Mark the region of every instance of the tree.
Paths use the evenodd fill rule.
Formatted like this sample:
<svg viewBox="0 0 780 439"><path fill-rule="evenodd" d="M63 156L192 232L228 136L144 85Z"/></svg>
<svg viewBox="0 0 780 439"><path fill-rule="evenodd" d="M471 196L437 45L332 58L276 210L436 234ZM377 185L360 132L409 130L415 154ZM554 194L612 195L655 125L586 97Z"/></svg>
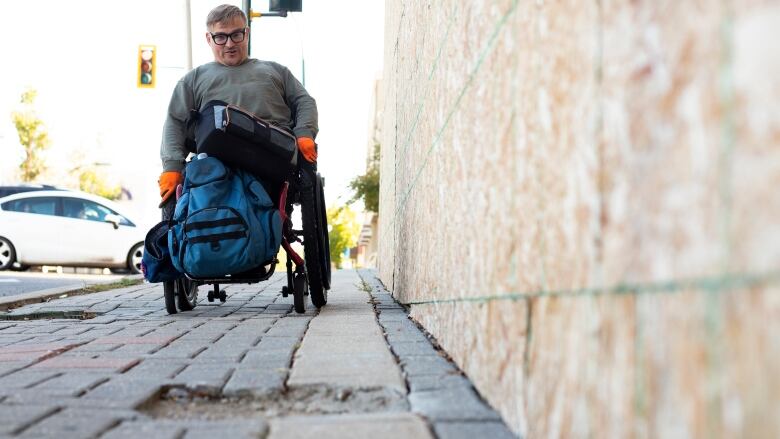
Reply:
<svg viewBox="0 0 780 439"><path fill-rule="evenodd" d="M20 142L24 149L25 153L25 157L20 166L22 181L32 181L45 171L46 167L44 160L41 154L50 144L50 139L43 123L38 117L33 107L34 101L37 95L37 91L29 87L21 96L22 110L12 112L12 120L18 133Z"/></svg>
<svg viewBox="0 0 780 439"><path fill-rule="evenodd" d="M350 189L355 192L354 196L347 202L350 204L362 199L365 210L377 213L379 212L379 195L380 173L379 167L380 163L380 144L375 142L373 151L368 163L367 169L365 174L354 178L349 184Z"/></svg>
<svg viewBox="0 0 780 439"><path fill-rule="evenodd" d="M339 269L342 264L342 257L345 250L355 246L360 230L360 224L358 223L356 213L347 206L338 207L332 206L327 209L327 213L328 223L330 227L329 236L330 254L331 260Z"/></svg>
<svg viewBox="0 0 780 439"><path fill-rule="evenodd" d="M113 200L119 199L122 195L122 186L118 184L112 184L108 182L112 180L108 178L103 170L110 163L104 163L93 161L92 152L85 148L80 148L72 153L70 159L73 167L69 171L69 175L76 180L79 190ZM98 136L94 150L103 150L102 144Z"/></svg>
<svg viewBox="0 0 780 439"><path fill-rule="evenodd" d="M117 200L121 195L122 191L121 186L117 185L113 186L108 185L105 178L94 169L87 169L80 172L79 177L79 189L85 192L94 194L111 200Z"/></svg>

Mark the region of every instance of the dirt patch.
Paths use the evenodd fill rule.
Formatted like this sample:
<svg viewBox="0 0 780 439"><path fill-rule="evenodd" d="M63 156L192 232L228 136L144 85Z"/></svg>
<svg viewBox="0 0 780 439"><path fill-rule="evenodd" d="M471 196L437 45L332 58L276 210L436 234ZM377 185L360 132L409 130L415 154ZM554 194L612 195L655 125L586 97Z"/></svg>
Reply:
<svg viewBox="0 0 780 439"><path fill-rule="evenodd" d="M40 295L33 293L27 293L20 296L32 294L35 297L19 298L12 296L7 296L2 298L0 305L0 311L8 311L31 304L44 303L66 298L96 293L114 289L125 288L130 286L141 285L145 281L141 278L124 278L115 282L91 285L69 291Z"/></svg>
<svg viewBox="0 0 780 439"><path fill-rule="evenodd" d="M158 400L146 405L141 411L155 418L203 420L221 420L227 418L249 418L262 417L266 418L295 415L351 414L386 412L402 412L410 410L405 396L395 391L384 388L353 389L349 388L335 388L327 386L306 386L292 388L261 397L248 397L234 398L202 395L184 388L176 387L164 389Z"/></svg>
<svg viewBox="0 0 780 439"><path fill-rule="evenodd" d="M74 319L83 320L92 319L98 316L98 313L85 311L43 311L39 312L35 312L14 314L8 314L0 313L0 321L7 320L19 321L34 320L66 319Z"/></svg>

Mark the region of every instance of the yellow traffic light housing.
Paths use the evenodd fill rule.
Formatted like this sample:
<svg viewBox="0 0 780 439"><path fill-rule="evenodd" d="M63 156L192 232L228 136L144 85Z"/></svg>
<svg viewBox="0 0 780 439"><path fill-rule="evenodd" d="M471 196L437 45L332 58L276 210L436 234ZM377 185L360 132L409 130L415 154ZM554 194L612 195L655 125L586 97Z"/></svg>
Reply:
<svg viewBox="0 0 780 439"><path fill-rule="evenodd" d="M138 88L154 88L156 84L156 46L152 45L139 45L138 56L138 62L137 85Z"/></svg>

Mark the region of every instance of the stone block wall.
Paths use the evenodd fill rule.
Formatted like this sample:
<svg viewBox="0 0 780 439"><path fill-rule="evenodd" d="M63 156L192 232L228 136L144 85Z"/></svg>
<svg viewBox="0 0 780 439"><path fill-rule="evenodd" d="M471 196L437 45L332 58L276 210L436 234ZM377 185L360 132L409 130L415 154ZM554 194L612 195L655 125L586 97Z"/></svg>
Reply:
<svg viewBox="0 0 780 439"><path fill-rule="evenodd" d="M413 317L432 333L516 432L530 438L585 437L775 438L780 436L780 154L780 2L776 0L535 1L499 0L445 1L387 0L378 264L382 280L399 300L410 305Z"/></svg>

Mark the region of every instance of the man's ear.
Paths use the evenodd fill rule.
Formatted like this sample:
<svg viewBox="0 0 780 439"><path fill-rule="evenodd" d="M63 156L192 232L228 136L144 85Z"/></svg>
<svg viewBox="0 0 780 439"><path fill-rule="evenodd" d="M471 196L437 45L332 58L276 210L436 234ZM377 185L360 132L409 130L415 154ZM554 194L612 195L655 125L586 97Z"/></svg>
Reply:
<svg viewBox="0 0 780 439"><path fill-rule="evenodd" d="M207 44L210 44L211 40L210 39L210 33L208 31L205 33L205 37Z"/></svg>

